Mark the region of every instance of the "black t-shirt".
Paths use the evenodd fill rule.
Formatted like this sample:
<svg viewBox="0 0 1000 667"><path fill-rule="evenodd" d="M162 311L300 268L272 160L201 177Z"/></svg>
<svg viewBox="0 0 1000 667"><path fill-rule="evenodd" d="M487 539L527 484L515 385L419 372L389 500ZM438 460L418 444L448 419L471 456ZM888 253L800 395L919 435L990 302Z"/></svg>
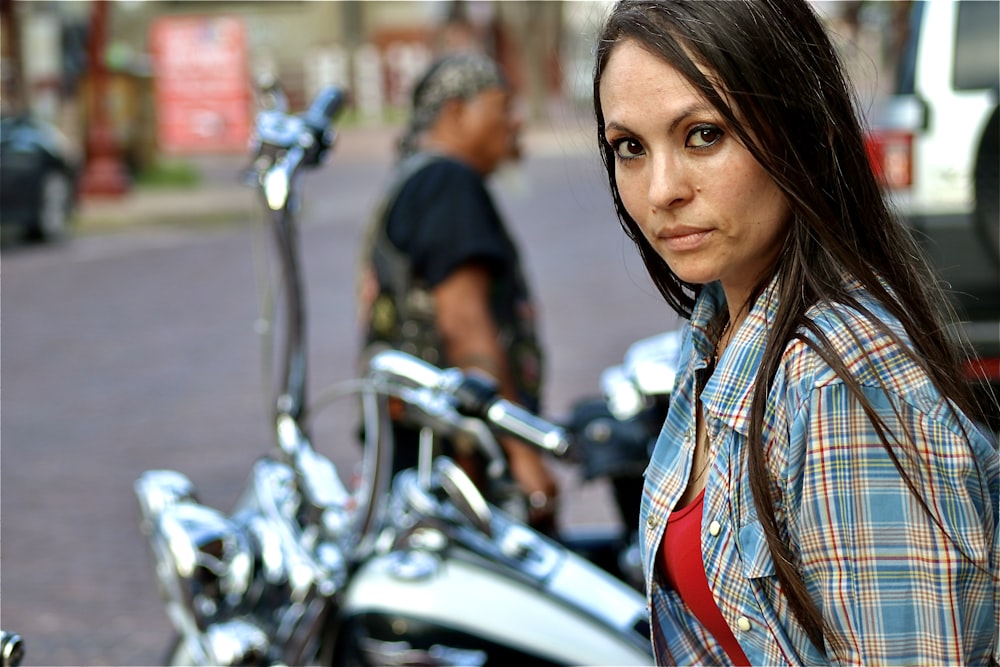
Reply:
<svg viewBox="0 0 1000 667"><path fill-rule="evenodd" d="M385 229L390 241L410 259L413 274L430 290L443 281L454 271L469 262L479 262L488 266L495 277L502 279L517 263L517 255L481 176L465 164L441 157L415 173L401 189L389 213Z"/></svg>

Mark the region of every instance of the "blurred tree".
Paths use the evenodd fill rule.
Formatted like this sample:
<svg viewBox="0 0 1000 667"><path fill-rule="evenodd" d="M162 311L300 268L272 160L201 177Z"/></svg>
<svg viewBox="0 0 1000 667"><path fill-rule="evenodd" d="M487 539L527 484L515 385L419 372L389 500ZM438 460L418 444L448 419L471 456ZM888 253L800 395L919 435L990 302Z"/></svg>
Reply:
<svg viewBox="0 0 1000 667"><path fill-rule="evenodd" d="M363 20L362 15L361 0L342 0L340 7L341 33L344 45L347 49L352 51L360 46L364 40L363 33Z"/></svg>
<svg viewBox="0 0 1000 667"><path fill-rule="evenodd" d="M549 103L552 93L561 89L561 74L560 55L562 40L563 2L559 0L526 0L518 2L494 2L497 21L496 38L496 55L512 78L512 84L526 96L529 107L529 119L533 121L547 121L549 117Z"/></svg>
<svg viewBox="0 0 1000 667"><path fill-rule="evenodd" d="M23 67L21 57L21 44L20 25L17 19L14 0L0 0L0 102L4 111L22 110L25 106L25 99L23 87Z"/></svg>
<svg viewBox="0 0 1000 667"><path fill-rule="evenodd" d="M111 127L108 109L108 87L109 75L105 57L108 41L109 0L94 0L88 42L88 65L92 82L90 123L88 127L86 161L80 184L80 191L83 196L118 196L127 192L130 186L129 178Z"/></svg>
<svg viewBox="0 0 1000 667"><path fill-rule="evenodd" d="M476 50L495 56L493 46L490 39L474 24L469 15L469 8L467 0L451 0L442 23L435 32L432 48L436 55L455 51Z"/></svg>

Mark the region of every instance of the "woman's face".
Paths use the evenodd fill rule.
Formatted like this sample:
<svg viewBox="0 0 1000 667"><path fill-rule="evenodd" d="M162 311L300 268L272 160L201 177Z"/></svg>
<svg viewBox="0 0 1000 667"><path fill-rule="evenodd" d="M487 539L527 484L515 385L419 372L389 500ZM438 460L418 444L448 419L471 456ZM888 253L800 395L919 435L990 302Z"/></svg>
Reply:
<svg viewBox="0 0 1000 667"><path fill-rule="evenodd" d="M791 214L785 197L768 174L729 129L722 115L671 65L630 39L615 46L604 70L598 91L605 121L605 137L615 156L615 178L624 206L650 244L681 280L698 285L720 280L731 308L742 304L777 258Z"/></svg>

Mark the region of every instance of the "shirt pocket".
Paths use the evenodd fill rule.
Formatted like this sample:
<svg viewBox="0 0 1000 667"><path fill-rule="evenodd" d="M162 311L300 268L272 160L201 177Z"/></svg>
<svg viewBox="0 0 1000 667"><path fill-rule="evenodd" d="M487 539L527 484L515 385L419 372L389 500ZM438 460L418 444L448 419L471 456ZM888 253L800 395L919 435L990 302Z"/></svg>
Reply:
<svg viewBox="0 0 1000 667"><path fill-rule="evenodd" d="M767 542L763 528L759 520L754 519L740 527L738 538L744 576L750 579L757 579L775 576L775 566Z"/></svg>

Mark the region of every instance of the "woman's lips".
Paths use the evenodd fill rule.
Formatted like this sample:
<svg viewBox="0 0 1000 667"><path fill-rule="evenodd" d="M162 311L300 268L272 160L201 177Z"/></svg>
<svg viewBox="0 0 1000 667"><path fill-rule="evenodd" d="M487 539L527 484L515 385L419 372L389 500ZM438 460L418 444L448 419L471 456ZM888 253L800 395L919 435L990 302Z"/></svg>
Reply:
<svg viewBox="0 0 1000 667"><path fill-rule="evenodd" d="M666 248L672 251L686 251L694 249L702 245L712 233L713 229L680 229L667 232L663 232L658 235L660 240Z"/></svg>

